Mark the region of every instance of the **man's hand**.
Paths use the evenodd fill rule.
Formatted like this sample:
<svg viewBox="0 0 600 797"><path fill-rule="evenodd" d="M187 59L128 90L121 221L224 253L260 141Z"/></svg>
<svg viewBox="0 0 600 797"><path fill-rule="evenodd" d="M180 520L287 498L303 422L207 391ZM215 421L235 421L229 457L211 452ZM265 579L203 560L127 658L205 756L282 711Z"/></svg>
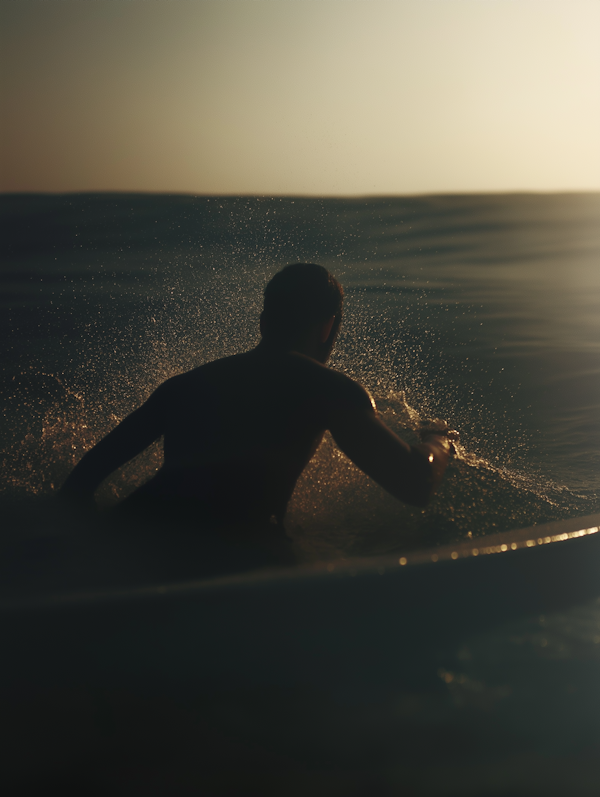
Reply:
<svg viewBox="0 0 600 797"><path fill-rule="evenodd" d="M453 442L458 442L460 438L458 431L450 429L446 421L439 419L421 421L420 428L416 431L422 442L426 442L428 438L435 437L444 437Z"/></svg>

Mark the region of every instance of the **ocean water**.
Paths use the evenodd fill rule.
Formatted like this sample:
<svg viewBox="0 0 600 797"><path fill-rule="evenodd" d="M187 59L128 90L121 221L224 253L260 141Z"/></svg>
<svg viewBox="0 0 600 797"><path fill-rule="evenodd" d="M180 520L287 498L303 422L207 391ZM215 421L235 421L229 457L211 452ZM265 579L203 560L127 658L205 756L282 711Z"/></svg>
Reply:
<svg viewBox="0 0 600 797"><path fill-rule="evenodd" d="M410 443L418 420L441 416L461 432L461 443L438 495L426 510L415 510L394 501L349 463L328 437L299 482L288 512L288 526L301 561L368 555L451 541L600 511L600 194L517 194L339 199L230 197L134 194L76 194L72 195L5 195L1 199L4 228L0 328L2 339L0 460L2 464L1 500L5 502L50 496L82 454L149 395L165 378L215 358L245 350L259 342L258 320L264 286L273 273L290 261L321 262L341 280L346 292L344 325L331 364L367 386L387 422ZM109 507L156 471L162 459L159 443L108 480L99 491L99 504Z"/></svg>

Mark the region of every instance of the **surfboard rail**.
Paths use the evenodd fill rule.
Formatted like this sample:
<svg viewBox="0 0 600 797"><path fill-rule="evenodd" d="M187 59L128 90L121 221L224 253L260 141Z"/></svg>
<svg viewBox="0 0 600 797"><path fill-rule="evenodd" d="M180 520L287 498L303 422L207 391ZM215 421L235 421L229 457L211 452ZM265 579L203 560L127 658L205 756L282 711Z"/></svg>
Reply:
<svg viewBox="0 0 600 797"><path fill-rule="evenodd" d="M228 575L126 588L89 589L85 591L57 592L29 597L18 597L0 601L0 613L6 614L24 610L51 609L75 605L79 606L190 597L204 593L236 589L247 589L257 586L275 586L280 583L329 579L333 577L354 577L376 573L383 575L402 568L455 562L494 554L509 553L525 549L530 550L597 534L600 530L600 513L570 519L566 519L480 537L474 536L466 540L429 548L396 552L378 556L349 558L292 567L267 568Z"/></svg>

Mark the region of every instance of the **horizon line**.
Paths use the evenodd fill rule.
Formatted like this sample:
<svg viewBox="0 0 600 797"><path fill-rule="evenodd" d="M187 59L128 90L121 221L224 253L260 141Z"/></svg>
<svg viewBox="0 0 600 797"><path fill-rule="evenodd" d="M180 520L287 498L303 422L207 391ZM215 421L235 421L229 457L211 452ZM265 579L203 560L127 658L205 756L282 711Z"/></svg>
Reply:
<svg viewBox="0 0 600 797"><path fill-rule="evenodd" d="M184 191L126 189L71 190L67 191L33 190L0 191L0 197L27 196L60 196L109 195L185 196L200 198L294 199L336 199L340 200L410 198L443 197L476 196L486 196L545 195L600 194L600 189L578 189L524 189L456 191L424 192L420 193L326 194L288 193L216 193Z"/></svg>

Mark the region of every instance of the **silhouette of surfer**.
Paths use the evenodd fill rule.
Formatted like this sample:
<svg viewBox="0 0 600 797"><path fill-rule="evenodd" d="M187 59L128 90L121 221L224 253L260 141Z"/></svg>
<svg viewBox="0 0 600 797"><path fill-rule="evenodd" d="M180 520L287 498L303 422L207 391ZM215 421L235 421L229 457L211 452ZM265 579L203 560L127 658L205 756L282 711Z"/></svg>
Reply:
<svg viewBox="0 0 600 797"><path fill-rule="evenodd" d="M61 496L92 506L94 491L107 476L159 438L164 437L164 464L157 474L122 503L125 510L147 510L152 517L193 519L195 523L211 526L273 526L282 529L286 508L299 476L315 452L328 429L339 447L354 463L397 499L423 508L439 486L457 435L439 420L421 430L421 445L408 446L383 423L368 392L349 377L326 367L339 330L342 317L343 289L327 269L315 264L290 264L276 274L266 287L260 325L262 340L254 350L214 361L167 380L148 399L81 459L62 487Z"/></svg>

